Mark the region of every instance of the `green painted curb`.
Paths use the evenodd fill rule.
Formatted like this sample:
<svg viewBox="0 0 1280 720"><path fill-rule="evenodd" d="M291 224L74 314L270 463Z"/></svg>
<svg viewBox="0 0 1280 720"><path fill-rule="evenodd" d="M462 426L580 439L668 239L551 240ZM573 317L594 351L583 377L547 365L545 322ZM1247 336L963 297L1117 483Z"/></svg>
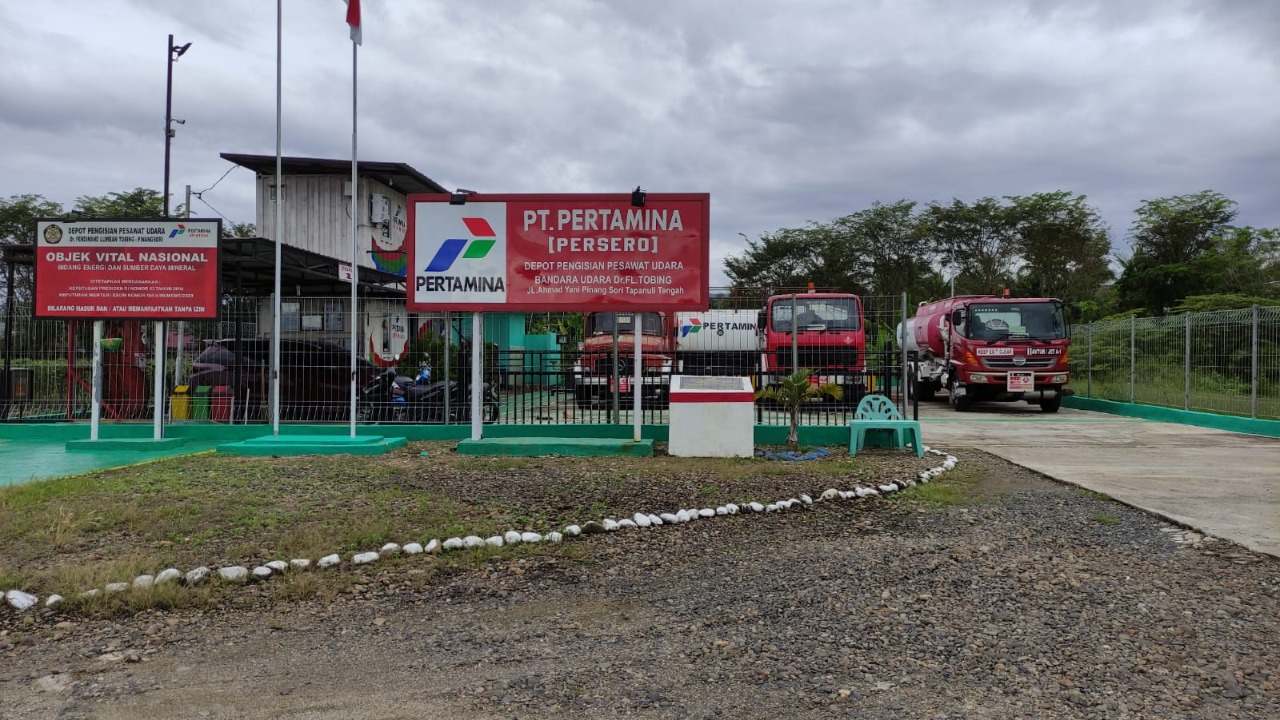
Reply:
<svg viewBox="0 0 1280 720"><path fill-rule="evenodd" d="M278 436L263 436L217 446L217 453L234 456L292 456L315 455L379 455L406 445L407 441L404 437L387 438L382 436L282 435Z"/></svg>
<svg viewBox="0 0 1280 720"><path fill-rule="evenodd" d="M653 441L607 438L539 437L510 437L460 441L455 449L459 455L510 456L537 456L558 455L580 457L614 456L649 457L653 455Z"/></svg>
<svg viewBox="0 0 1280 720"><path fill-rule="evenodd" d="M1174 423L1269 437L1280 437L1280 421L1251 418L1183 410L1158 406L1127 403L1075 396L1064 398L1063 406L1084 410L1100 412L1161 422Z"/></svg>
<svg viewBox="0 0 1280 720"><path fill-rule="evenodd" d="M186 445L187 438L170 437L161 439L147 438L114 438L94 440L81 439L67 441L65 447L68 452L87 452L132 451L151 452L176 448Z"/></svg>

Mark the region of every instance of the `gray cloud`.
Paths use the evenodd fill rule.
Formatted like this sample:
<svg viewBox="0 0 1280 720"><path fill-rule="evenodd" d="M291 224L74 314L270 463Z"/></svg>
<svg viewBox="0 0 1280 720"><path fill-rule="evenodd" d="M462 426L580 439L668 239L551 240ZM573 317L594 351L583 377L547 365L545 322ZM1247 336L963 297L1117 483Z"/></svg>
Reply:
<svg viewBox="0 0 1280 720"><path fill-rule="evenodd" d="M497 192L621 192L642 183L650 191L708 191L713 197L713 258L742 249L742 237L847 214L878 200L947 201L1062 189L1087 194L1113 229L1114 244L1122 251L1133 208L1143 199L1213 188L1238 201L1243 224L1280 225L1275 189L1280 186L1280 4L1242 0L1095 2L990 0L981 4L922 0L875 4L820 0L793 3L559 0L536 4L506 0L467 5L436 0L416 3L365 2L365 45L360 50L360 157L407 162L444 184ZM173 143L174 193L188 182L201 190L227 169L218 152L275 152L275 6L267 2L174 3L163 0L66 0L0 9L0 126L9 148L0 158L0 196L35 191L58 201L161 182L165 34L194 44L175 69L174 114L187 120ZM347 158L350 145L350 52L340 4L285 0L285 153ZM205 197L234 220L253 219L251 174L240 169Z"/></svg>

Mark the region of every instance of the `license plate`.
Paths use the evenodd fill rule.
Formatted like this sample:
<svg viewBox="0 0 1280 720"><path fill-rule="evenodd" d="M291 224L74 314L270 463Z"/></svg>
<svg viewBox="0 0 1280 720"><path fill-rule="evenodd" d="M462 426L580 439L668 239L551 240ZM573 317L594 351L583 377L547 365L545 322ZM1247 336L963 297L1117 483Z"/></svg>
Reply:
<svg viewBox="0 0 1280 720"><path fill-rule="evenodd" d="M631 378L627 377L620 377L617 382L617 387L619 392L625 393L630 391ZM611 380L611 386L613 384Z"/></svg>
<svg viewBox="0 0 1280 720"><path fill-rule="evenodd" d="M1007 391L1012 392L1029 392L1034 390L1034 373L1029 371L1010 371L1007 377Z"/></svg>

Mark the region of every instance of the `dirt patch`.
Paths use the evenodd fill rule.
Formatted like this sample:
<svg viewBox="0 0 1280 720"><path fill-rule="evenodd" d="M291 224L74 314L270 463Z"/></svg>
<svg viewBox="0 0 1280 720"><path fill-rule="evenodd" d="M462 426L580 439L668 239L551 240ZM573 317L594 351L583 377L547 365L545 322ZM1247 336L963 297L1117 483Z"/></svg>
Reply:
<svg viewBox="0 0 1280 720"><path fill-rule="evenodd" d="M720 517L671 527L624 531L574 541L545 554L489 553L444 573L428 573L432 558L407 559L347 571L353 583L332 596L279 602L270 583L243 589L208 611L146 612L111 620L36 614L6 619L0 640L0 689L6 717L487 718L511 717L800 718L1273 718L1280 715L1280 563L1223 543L1177 544L1164 524L1141 512L1052 482L990 456L965 452L955 480L979 492L978 503L947 505L901 497L815 505L811 510ZM541 461L528 466L474 465L463 475L442 464L409 479L424 489L491 508L528 500L530 518L559 516L598 501L614 512L675 507L744 495L787 497L838 483L811 466L743 477L705 465L634 478L629 466ZM875 460L896 465L904 456L886 452Z"/></svg>

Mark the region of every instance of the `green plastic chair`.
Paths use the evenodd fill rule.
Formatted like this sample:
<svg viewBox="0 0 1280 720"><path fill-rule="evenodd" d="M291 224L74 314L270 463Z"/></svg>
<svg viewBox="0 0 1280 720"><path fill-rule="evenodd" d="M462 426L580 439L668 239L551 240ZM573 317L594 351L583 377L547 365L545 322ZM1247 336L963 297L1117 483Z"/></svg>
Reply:
<svg viewBox="0 0 1280 720"><path fill-rule="evenodd" d="M920 426L918 422L904 419L890 399L881 394L868 394L862 398L850 423L851 433L849 450L850 456L855 456L857 451L867 446L868 433L883 434L890 434L893 441L892 447L902 448L913 447L917 456L922 458L924 451Z"/></svg>

